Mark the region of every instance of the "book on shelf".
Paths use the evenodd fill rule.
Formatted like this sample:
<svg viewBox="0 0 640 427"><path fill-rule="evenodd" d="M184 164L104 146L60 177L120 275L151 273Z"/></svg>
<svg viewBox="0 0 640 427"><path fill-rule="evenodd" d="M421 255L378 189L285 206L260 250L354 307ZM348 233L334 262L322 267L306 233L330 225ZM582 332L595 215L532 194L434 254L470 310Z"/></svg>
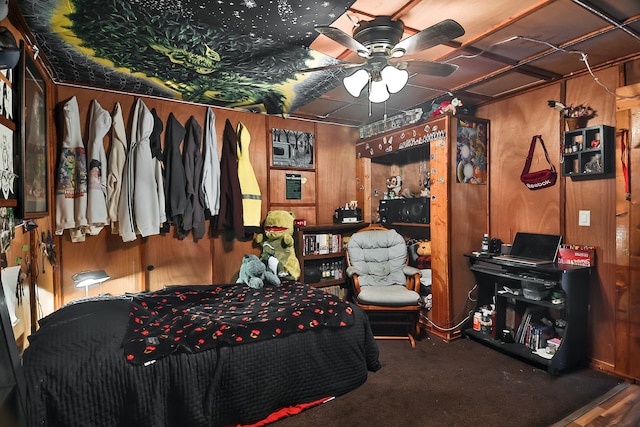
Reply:
<svg viewBox="0 0 640 427"><path fill-rule="evenodd" d="M532 321L535 322L539 322L546 313L546 309L544 307L536 306L530 306L526 308L526 309L522 317L522 319L517 329L515 338L515 342L522 344L527 344L527 336L531 326Z"/></svg>
<svg viewBox="0 0 640 427"><path fill-rule="evenodd" d="M303 235L303 249L302 247L303 256L310 255L322 255L326 254L337 253L341 251L342 241L342 234L322 233L320 234L307 234Z"/></svg>

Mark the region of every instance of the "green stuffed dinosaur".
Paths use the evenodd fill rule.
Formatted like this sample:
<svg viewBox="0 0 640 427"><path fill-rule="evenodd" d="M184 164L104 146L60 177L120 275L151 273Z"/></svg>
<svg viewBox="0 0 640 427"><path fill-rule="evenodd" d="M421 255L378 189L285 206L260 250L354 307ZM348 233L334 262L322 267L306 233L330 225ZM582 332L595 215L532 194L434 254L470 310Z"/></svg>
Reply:
<svg viewBox="0 0 640 427"><path fill-rule="evenodd" d="M281 278L297 280L300 276L301 272L300 265L295 252L293 235L294 229L294 213L282 210L275 210L268 212L263 224L264 232L256 235L255 240L262 248L262 254L260 258L262 262Z"/></svg>

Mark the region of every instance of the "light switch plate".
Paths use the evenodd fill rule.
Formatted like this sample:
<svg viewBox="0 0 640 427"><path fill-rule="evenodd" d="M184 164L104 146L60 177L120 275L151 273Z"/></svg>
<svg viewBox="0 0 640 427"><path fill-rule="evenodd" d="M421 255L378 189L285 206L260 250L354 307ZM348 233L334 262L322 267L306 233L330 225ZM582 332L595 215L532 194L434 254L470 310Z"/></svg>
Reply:
<svg viewBox="0 0 640 427"><path fill-rule="evenodd" d="M579 213L579 221L578 225L581 226L590 226L590 211L588 210L580 210Z"/></svg>

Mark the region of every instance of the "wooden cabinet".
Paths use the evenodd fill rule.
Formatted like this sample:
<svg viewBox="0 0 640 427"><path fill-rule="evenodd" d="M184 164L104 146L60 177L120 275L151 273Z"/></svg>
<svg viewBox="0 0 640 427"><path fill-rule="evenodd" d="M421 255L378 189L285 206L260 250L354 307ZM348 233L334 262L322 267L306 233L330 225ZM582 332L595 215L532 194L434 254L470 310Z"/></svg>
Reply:
<svg viewBox="0 0 640 427"><path fill-rule="evenodd" d="M477 312L481 307L495 304L495 314L490 327L486 330L469 326L464 330L465 334L501 351L547 368L548 372L555 375L566 369L586 362L587 332L588 323L590 268L564 264L551 264L536 266L521 266L488 258L469 257L470 270L474 272L478 285ZM551 352L547 352L547 339L554 339L558 346L549 345Z"/></svg>
<svg viewBox="0 0 640 427"><path fill-rule="evenodd" d="M564 132L564 147L562 171L563 176L570 176L573 180L588 179L613 178L615 173L614 151L615 149L615 128L610 126L601 125L568 131Z"/></svg>
<svg viewBox="0 0 640 427"><path fill-rule="evenodd" d="M475 281L465 262L463 254L479 249L482 237L488 228L488 161L489 121L473 117L444 115L426 121L420 124L394 130L387 134L361 140L356 144L357 200L363 211L365 221L376 222L378 206L386 188L385 177L401 174L404 188L415 189L422 178L420 173L425 170L429 171L430 192L430 224L414 224L395 222L390 225L406 238L430 238L432 245L432 291L433 305L428 314L429 318L424 327L428 331L445 339L453 339L460 336L460 329L450 327L461 320L460 313L469 312L468 292L473 288Z"/></svg>
<svg viewBox="0 0 640 427"><path fill-rule="evenodd" d="M301 281L316 287L326 288L339 296L348 297L344 287L346 280L346 253L344 248L347 238L354 232L366 226L367 224L361 222L355 223L316 225L295 228L295 244L296 254L299 260L301 269Z"/></svg>

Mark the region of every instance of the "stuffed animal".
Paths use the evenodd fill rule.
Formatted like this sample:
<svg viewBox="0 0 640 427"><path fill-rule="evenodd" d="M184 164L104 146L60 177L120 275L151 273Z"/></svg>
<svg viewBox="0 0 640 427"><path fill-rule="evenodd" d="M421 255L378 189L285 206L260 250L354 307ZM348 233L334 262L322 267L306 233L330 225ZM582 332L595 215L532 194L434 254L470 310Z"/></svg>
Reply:
<svg viewBox="0 0 640 427"><path fill-rule="evenodd" d="M257 234L255 238L256 243L262 246L262 253L260 260L272 270L278 277L296 280L300 277L301 271L299 262L295 253L293 236L295 215L291 212L280 210L274 210L268 212L263 224L264 232Z"/></svg>
<svg viewBox="0 0 640 427"><path fill-rule="evenodd" d="M449 113L456 114L456 108L463 105L461 101L457 98L454 98L450 101L443 101L429 116L432 117L442 114Z"/></svg>
<svg viewBox="0 0 640 427"><path fill-rule="evenodd" d="M252 254L248 254L243 257L238 279L237 279L236 283L243 283L254 289L262 289L265 284L270 285L280 285L280 279L263 264L257 256Z"/></svg>
<svg viewBox="0 0 640 427"><path fill-rule="evenodd" d="M416 256L417 254L416 263L416 268L421 269L431 269L431 256L432 250L431 245L431 241L427 240L421 240L416 243Z"/></svg>
<svg viewBox="0 0 640 427"><path fill-rule="evenodd" d="M401 192L402 182L402 178L399 174L395 176L392 176L386 179L386 183L388 190L388 198L393 199L401 196Z"/></svg>

